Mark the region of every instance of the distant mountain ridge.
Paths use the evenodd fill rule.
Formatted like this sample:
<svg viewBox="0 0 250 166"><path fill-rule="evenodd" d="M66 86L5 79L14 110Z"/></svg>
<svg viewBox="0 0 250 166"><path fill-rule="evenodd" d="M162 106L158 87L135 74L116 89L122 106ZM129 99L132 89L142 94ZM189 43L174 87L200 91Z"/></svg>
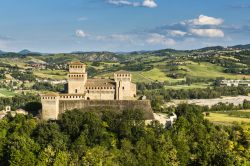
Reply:
<svg viewBox="0 0 250 166"><path fill-rule="evenodd" d="M172 53L170 52L185 51L196 51L194 50L201 51L217 50L218 51L223 50L227 48L236 49L250 49L250 44L245 44L247 45L238 45L225 47L221 46L216 46L206 47L198 49L188 50L183 50L167 49L155 50L151 50L145 51L147 50L137 51L119 52L101 51L75 51L65 54L93 54L98 55L109 54L123 55L140 54L155 53L157 54L163 52L167 52ZM34 52L27 49L25 49L18 52L8 52L1 50L0 51L0 55L8 54L9 53L13 53L21 55L37 54L38 55L47 55L50 53L46 53Z"/></svg>
<svg viewBox="0 0 250 166"><path fill-rule="evenodd" d="M250 49L250 44L245 44L247 45L236 45L229 48L240 49Z"/></svg>
<svg viewBox="0 0 250 166"><path fill-rule="evenodd" d="M0 51L0 55L7 53L1 50Z"/></svg>
<svg viewBox="0 0 250 166"><path fill-rule="evenodd" d="M205 47L197 50L205 51L214 50L220 51L218 50L224 50L225 48L226 47L218 46L213 46L209 47Z"/></svg>
<svg viewBox="0 0 250 166"><path fill-rule="evenodd" d="M18 54L25 55L32 53L32 52L26 49L19 51Z"/></svg>

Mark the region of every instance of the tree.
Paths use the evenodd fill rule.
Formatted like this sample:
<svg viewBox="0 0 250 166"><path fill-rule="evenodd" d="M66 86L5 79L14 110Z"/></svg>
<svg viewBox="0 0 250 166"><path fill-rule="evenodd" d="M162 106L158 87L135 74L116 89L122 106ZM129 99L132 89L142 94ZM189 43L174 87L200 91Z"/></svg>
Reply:
<svg viewBox="0 0 250 166"><path fill-rule="evenodd" d="M97 166L103 165L112 166L118 166L119 164L117 159L117 155L115 151L113 150L109 150L104 147L100 146L96 146L92 148L87 150L86 154L82 159L84 165Z"/></svg>
<svg viewBox="0 0 250 166"><path fill-rule="evenodd" d="M37 153L39 149L39 145L34 142L34 140L33 140L27 136L13 135L8 141L8 148L6 149L8 164L11 166L21 165L24 166L31 166L36 165L36 153Z"/></svg>
<svg viewBox="0 0 250 166"><path fill-rule="evenodd" d="M61 132L58 124L54 122L43 122L37 126L37 128L34 132L33 136L42 148L46 148L49 144L50 145L56 150L63 150L67 149L67 145L69 140L68 135L65 134Z"/></svg>

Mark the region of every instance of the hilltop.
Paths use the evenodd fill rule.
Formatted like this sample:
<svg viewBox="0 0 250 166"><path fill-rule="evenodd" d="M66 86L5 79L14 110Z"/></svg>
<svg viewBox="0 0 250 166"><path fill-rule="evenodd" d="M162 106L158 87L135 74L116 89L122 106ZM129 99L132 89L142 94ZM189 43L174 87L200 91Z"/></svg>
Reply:
<svg viewBox="0 0 250 166"><path fill-rule="evenodd" d="M190 78L210 80L222 77L229 79L237 79L250 78L250 50L246 49L248 45L243 45L241 50L239 46L235 46L226 48L220 46L210 47L194 50L180 50L168 49L152 51L142 51L126 53L100 52L79 52L55 54L50 54L46 55L26 50L16 53L5 53L1 55L1 63L19 67L24 69L31 64L46 64L47 69L53 69L53 71L47 70L34 70L34 74L42 78L55 78L63 79L65 78L61 72L65 69L68 62L75 61L80 61L84 62L88 65L89 75L93 77L95 76L102 77L109 77L114 71L123 70L127 70L133 73L135 82L152 82L157 81L162 82L166 81L171 82L180 82L184 80L188 77Z"/></svg>

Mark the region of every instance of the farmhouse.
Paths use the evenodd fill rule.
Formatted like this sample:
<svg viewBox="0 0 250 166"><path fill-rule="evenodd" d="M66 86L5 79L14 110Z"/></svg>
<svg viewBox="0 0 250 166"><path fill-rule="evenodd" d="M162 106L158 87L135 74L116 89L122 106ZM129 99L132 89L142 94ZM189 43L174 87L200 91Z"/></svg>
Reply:
<svg viewBox="0 0 250 166"><path fill-rule="evenodd" d="M128 109L140 109L145 111L145 119L153 119L152 109L151 108L150 101L146 100L136 100L136 84L132 83L132 74L126 71L121 71L114 73L113 79L88 79L86 69L86 65L80 62L73 62L69 64L69 70L67 82L67 94L49 93L41 95L42 107L42 119L46 120L53 119L58 119L58 116L68 110L72 110L76 108L81 109L87 108L106 107L114 109L120 111Z"/></svg>

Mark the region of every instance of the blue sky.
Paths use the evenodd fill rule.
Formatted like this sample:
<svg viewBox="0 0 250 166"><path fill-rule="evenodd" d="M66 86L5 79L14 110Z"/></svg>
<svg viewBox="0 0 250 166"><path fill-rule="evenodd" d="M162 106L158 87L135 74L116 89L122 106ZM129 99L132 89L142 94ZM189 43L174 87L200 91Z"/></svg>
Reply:
<svg viewBox="0 0 250 166"><path fill-rule="evenodd" d="M33 51L48 52L94 51L123 51L146 50L152 50L168 48L183 49L190 49L216 45L221 45L225 46L250 43L250 4L249 0L0 0L0 50L11 51L19 51L23 49L28 49Z"/></svg>

